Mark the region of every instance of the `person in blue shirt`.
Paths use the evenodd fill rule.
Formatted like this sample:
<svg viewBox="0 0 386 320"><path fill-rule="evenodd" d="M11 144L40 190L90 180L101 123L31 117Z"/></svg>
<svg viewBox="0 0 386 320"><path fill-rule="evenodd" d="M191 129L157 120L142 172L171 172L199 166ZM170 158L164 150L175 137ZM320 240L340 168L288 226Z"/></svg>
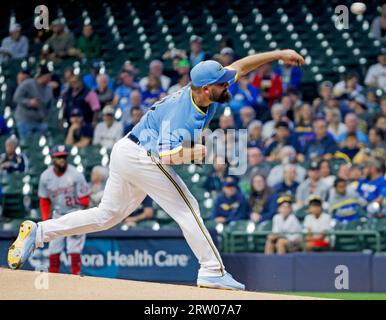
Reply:
<svg viewBox="0 0 386 320"><path fill-rule="evenodd" d="M243 106L250 106L257 110L259 105L263 103L263 100L258 89L252 86L249 82L247 76L242 76L244 77L240 77L239 81L230 86L229 91L232 95L232 99L230 100L229 105L233 113L234 114L239 115L240 111Z"/></svg>
<svg viewBox="0 0 386 320"><path fill-rule="evenodd" d="M279 155L279 151L285 146L292 146L297 153L301 153L302 149L296 135L291 133L288 122L284 121L279 121L275 126L275 134L271 142L268 146L265 151L265 156L267 157L267 161L272 162L276 161L280 161Z"/></svg>
<svg viewBox="0 0 386 320"><path fill-rule="evenodd" d="M245 290L245 286L237 281L226 271L220 255L208 231L201 218L199 204L172 166L194 162L196 164L202 163L207 153L207 148L203 144L202 135L220 104L228 102L231 98L228 88L231 82L237 81L237 77L247 74L261 65L277 60L296 65L305 64L304 58L292 50L277 50L269 52L251 55L236 61L226 68L214 60L203 61L195 66L190 72L192 83L173 94L166 97L152 106L130 133L115 143L109 158L109 175L100 205L96 207L72 212L57 219L46 220L37 224L32 221L24 221L20 228L20 234L8 252L8 265L13 269L18 269L24 264L34 249L59 237L94 232L108 229L117 224L133 212L144 199L147 194L176 221L200 265L196 285L203 287L237 290Z"/></svg>
<svg viewBox="0 0 386 320"><path fill-rule="evenodd" d="M280 65L274 69L274 72L280 76L282 80L283 90L283 92L286 92L288 88L293 88L297 90L300 90L301 86L302 75L301 70L299 67L287 65L284 65L280 66Z"/></svg>
<svg viewBox="0 0 386 320"><path fill-rule="evenodd" d="M213 210L213 219L218 223L222 223L226 224L232 221L245 220L249 219L250 212L250 208L247 200L242 192L238 186L236 177L231 176L227 176L224 180L222 186L222 193L218 197L215 202Z"/></svg>
<svg viewBox="0 0 386 320"><path fill-rule="evenodd" d="M367 144L368 142L368 136L363 132L359 130L359 120L356 114L354 113L348 113L345 117L345 119L346 131L340 134L337 138L337 142L340 144L344 143L346 139L348 134L353 133L357 136L358 139L361 144Z"/></svg>
<svg viewBox="0 0 386 320"><path fill-rule="evenodd" d="M358 194L369 203L375 201L381 204L383 195L385 191L386 187L386 181L384 177L385 169L383 163L379 160L373 159L368 161L366 165L364 170L365 178L359 180L359 183L357 189Z"/></svg>
<svg viewBox="0 0 386 320"><path fill-rule="evenodd" d="M333 137L328 133L327 128L327 124L325 119L321 117L317 117L319 118L314 119L313 124L314 138L309 141L305 146L304 153L306 160L320 160L322 159L331 160L337 149L337 145Z"/></svg>

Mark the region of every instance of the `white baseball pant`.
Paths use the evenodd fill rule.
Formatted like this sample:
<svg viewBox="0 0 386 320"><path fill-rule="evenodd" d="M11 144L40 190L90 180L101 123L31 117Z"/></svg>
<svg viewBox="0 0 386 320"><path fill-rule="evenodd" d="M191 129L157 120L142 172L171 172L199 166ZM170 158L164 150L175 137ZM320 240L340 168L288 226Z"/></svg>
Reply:
<svg viewBox="0 0 386 320"><path fill-rule="evenodd" d="M149 155L145 149L131 141L125 136L114 145L110 157L109 176L101 203L98 207L71 212L57 219L53 219L38 223L36 244L39 248L44 242L48 242L60 237L95 232L111 228L132 213L141 203L147 194L178 223L189 245L200 263L199 276L222 276L225 272L221 257L213 242L209 233L203 223L200 213L198 203L181 179L170 166L165 166Z"/></svg>

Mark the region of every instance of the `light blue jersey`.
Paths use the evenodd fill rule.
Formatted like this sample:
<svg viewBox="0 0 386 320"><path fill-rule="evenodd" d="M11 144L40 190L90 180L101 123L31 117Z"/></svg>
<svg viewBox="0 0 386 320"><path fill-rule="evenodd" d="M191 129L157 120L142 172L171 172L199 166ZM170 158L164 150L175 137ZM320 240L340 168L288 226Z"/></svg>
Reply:
<svg viewBox="0 0 386 320"><path fill-rule="evenodd" d="M152 106L148 112L144 115L139 123L133 128L132 132L139 140L141 145L153 155L158 157L173 154L179 152L183 146L183 142L191 142L195 143L199 142L202 131L206 128L213 117L217 109L220 104L216 103L211 104L208 108L207 113L204 113L193 101L190 85L187 85L180 90L166 97Z"/></svg>

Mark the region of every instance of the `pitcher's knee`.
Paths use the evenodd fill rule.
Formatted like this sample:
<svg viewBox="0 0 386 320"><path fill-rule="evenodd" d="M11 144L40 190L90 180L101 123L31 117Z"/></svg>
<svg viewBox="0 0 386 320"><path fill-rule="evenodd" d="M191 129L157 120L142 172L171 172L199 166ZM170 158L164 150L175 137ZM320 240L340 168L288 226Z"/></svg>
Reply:
<svg viewBox="0 0 386 320"><path fill-rule="evenodd" d="M105 230L110 228L114 226L123 220L124 216L124 214L113 210L109 210L104 208L99 207L98 214L98 225L97 223L98 230Z"/></svg>

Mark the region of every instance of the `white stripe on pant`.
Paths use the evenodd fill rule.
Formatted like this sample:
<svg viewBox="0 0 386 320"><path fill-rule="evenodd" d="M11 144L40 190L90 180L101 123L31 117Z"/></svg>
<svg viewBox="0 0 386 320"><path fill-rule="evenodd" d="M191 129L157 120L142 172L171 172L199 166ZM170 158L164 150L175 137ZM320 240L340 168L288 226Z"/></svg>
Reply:
<svg viewBox="0 0 386 320"><path fill-rule="evenodd" d="M110 171L100 206L84 210L74 211L59 218L38 223L37 246L41 246L43 242L48 242L59 237L95 232L108 229L119 223L138 207L147 194L178 223L189 245L199 261L201 267L198 276L221 276L225 271L220 255L214 245L209 233L204 225L200 216L198 203L179 176L174 171L171 167L155 163L153 159L148 156L145 149L137 145L125 136L115 144L111 153L110 162Z"/></svg>

